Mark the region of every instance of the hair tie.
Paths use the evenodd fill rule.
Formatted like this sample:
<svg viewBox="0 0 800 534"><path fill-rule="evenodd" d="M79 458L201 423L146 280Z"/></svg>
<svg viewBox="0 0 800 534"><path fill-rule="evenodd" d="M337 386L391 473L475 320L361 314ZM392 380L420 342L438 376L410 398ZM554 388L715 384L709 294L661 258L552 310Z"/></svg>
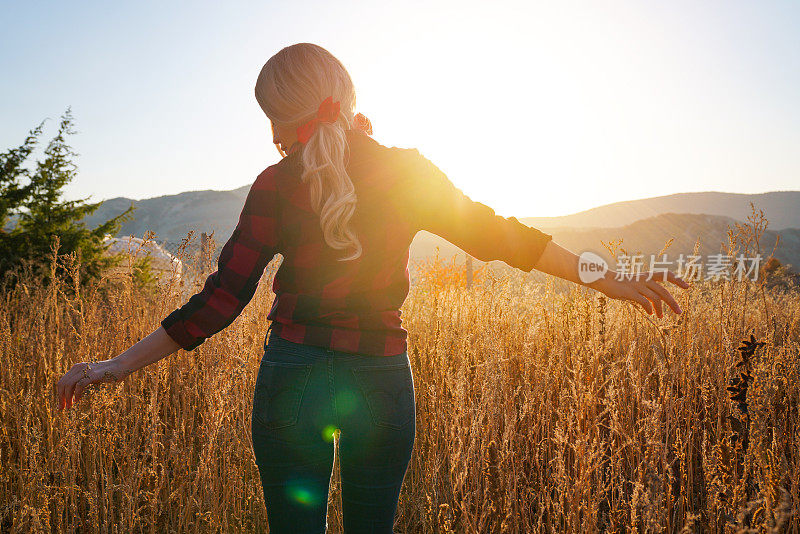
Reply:
<svg viewBox="0 0 800 534"><path fill-rule="evenodd" d="M338 118L340 111L340 101L333 102L332 98L330 95L321 103L317 111L316 117L297 128L297 138L300 143L305 144L316 130L317 126L320 122L334 123Z"/></svg>
<svg viewBox="0 0 800 534"><path fill-rule="evenodd" d="M361 113L358 113L354 116L353 125L354 128L362 131L368 135L372 136L373 132L371 122L366 116Z"/></svg>

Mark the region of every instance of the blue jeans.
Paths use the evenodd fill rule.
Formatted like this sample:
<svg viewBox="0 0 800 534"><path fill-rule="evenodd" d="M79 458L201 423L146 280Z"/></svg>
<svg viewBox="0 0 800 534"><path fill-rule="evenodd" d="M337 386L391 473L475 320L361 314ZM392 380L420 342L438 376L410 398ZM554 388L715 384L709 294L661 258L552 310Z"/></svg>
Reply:
<svg viewBox="0 0 800 534"><path fill-rule="evenodd" d="M253 448L262 483L270 532L276 534L289 533L296 534L325 532L328 495L334 456L333 432L340 430L338 442L344 533L391 533L401 487L412 453L416 431L414 385L407 352L396 356L382 357L349 353L291 342L280 337L270 330L255 387L252 418Z"/></svg>

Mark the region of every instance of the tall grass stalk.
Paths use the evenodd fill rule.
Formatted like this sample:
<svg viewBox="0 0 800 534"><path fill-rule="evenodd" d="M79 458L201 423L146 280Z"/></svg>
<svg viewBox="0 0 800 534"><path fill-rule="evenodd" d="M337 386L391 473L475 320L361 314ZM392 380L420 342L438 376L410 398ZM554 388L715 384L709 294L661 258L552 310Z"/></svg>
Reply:
<svg viewBox="0 0 800 534"><path fill-rule="evenodd" d="M401 495L396 530L403 532L798 532L800 493L800 293L760 287L757 282L729 280L701 282L678 296L684 315L650 319L626 303L603 299L576 286L564 292L555 283L529 284L524 279L480 277L471 288L441 281L455 278L439 263L413 287L402 309L416 389L417 433L414 453ZM272 299L270 287L277 263L271 264L251 304L231 326L191 353L180 353L128 378L123 384L92 392L76 409L61 414L56 407L53 384L77 361L111 358L157 327L159 320L186 300L170 283L150 294L124 282L106 280L85 289L67 279L45 286L33 277L0 293L0 532L174 532L267 531L268 525L249 435L252 393ZM749 361L753 381L747 389L749 447L744 448L730 420L739 410L726 389L739 373L737 345L751 335L768 342ZM341 532L339 475L336 467L329 503L330 532ZM75 270L78 260L54 254L52 259Z"/></svg>

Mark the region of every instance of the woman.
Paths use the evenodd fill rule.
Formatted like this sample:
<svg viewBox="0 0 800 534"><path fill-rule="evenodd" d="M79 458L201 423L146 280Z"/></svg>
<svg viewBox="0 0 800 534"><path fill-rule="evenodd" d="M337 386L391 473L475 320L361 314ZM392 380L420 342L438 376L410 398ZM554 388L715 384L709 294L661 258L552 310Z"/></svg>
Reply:
<svg viewBox="0 0 800 534"><path fill-rule="evenodd" d="M271 533L323 532L326 526L327 495L333 460L332 431L338 428L344 527L346 532L391 532L398 498L415 439L414 387L399 309L407 295L409 246L415 234L423 229L442 236L480 260L499 259L524 271L538 270L578 283L578 257L553 242L550 236L511 218L498 217L490 208L465 196L441 171L414 149L387 148L372 139L368 120L354 113L355 93L349 74L338 60L320 46L304 43L283 48L264 65L255 87L256 99L272 124L273 140L284 159L260 173L250 190L236 228L221 252L217 271L209 276L202 291L161 321L161 327L116 357L102 362L76 364L57 384L60 408L69 408L92 383L118 380L179 350L191 350L232 322L251 299L266 265L278 251L285 257L272 285L276 297L267 318L271 322L256 382L252 416L253 449L261 478ZM624 281L611 271L587 285L614 299L628 299L661 316L663 301L680 314L675 298L646 273ZM685 289L687 283L669 272L666 279Z"/></svg>

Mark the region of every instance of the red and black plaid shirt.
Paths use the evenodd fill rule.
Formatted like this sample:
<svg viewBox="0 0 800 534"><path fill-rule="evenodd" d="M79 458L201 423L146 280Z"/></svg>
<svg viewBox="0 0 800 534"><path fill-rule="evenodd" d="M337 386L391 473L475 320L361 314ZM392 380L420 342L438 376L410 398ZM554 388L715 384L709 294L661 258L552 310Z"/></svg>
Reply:
<svg viewBox="0 0 800 534"><path fill-rule="evenodd" d="M309 187L300 180L299 151L262 171L250 189L237 226L220 253L217 270L208 277L202 290L161 321L163 328L183 348L190 351L234 321L253 296L266 266L278 252L284 259L273 280L274 301L267 318L278 335L290 341L354 353L378 356L399 355L407 350L407 331L402 327L400 309L409 291L409 247L418 230L426 230L443 237L482 262L498 259L527 272L533 269L551 236L521 223L515 218L500 217L488 206L471 200L417 150L383 146L364 133L356 130L348 132L350 156L346 166L357 194L357 204L350 224L364 250L357 260L337 261L351 252L333 249L325 243L318 216L311 209Z"/></svg>

